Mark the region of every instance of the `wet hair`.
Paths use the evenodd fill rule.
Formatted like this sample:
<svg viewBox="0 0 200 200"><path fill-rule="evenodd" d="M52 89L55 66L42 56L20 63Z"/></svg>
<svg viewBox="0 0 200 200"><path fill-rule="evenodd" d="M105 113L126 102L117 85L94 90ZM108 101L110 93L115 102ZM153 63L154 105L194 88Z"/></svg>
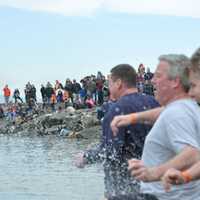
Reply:
<svg viewBox="0 0 200 200"><path fill-rule="evenodd" d="M191 57L191 59L190 59L192 64L191 69L191 71L195 72L199 77L200 75L200 48L198 48L193 54Z"/></svg>
<svg viewBox="0 0 200 200"><path fill-rule="evenodd" d="M189 78L189 71L191 67L191 63L189 58L186 56L182 54L170 54L166 55L162 55L159 57L159 61L163 61L167 62L170 66L168 73L168 78L172 80L177 79L175 78L180 78L180 81L185 92L188 92L190 87Z"/></svg>
<svg viewBox="0 0 200 200"><path fill-rule="evenodd" d="M125 83L127 87L136 87L136 72L135 70L131 65L127 64L120 64L112 68L110 72L111 72L111 78L114 80L120 79L121 81Z"/></svg>

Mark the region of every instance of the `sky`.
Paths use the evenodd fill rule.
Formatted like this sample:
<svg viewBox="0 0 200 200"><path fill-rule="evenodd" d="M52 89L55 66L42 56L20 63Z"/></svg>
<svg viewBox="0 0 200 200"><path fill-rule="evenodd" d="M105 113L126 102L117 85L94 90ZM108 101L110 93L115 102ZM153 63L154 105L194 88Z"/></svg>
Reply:
<svg viewBox="0 0 200 200"><path fill-rule="evenodd" d="M19 88L23 96L24 85L29 81L39 89L41 84L46 84L47 81L55 82L55 80L60 80L63 84L67 78L75 78L79 80L86 75L95 74L100 70L104 75L108 74L111 68L118 64L125 63L131 64L136 69L141 62L153 71L155 70L158 56L162 54L175 53L182 53L190 56L200 45L200 0L105 0L8 0L0 0L0 86L3 90L4 85L8 84L12 90Z"/></svg>

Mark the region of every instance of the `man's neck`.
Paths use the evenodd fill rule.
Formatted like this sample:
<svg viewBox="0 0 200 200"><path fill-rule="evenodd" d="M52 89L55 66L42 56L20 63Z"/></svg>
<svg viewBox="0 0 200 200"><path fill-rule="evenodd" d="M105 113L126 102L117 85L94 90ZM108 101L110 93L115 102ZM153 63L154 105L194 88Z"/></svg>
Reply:
<svg viewBox="0 0 200 200"><path fill-rule="evenodd" d="M178 100L185 99L187 99L191 97L186 93L181 93L176 95L174 97L168 101L166 105L168 105L168 104Z"/></svg>
<svg viewBox="0 0 200 200"><path fill-rule="evenodd" d="M130 88L123 90L123 91L120 96L120 97L133 93L137 93L138 92L137 88Z"/></svg>

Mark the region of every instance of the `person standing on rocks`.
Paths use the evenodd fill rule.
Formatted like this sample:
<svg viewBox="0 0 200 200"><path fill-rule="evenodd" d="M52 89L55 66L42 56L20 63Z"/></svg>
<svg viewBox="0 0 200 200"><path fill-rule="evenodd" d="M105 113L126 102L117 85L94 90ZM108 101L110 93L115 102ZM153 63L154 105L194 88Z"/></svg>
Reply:
<svg viewBox="0 0 200 200"><path fill-rule="evenodd" d="M51 105L51 98L54 92L54 90L52 84L49 82L48 81L45 89L47 89L45 91L47 99L47 102L48 106Z"/></svg>
<svg viewBox="0 0 200 200"><path fill-rule="evenodd" d="M78 155L75 163L77 167L83 167L87 164L91 164L99 161L103 162L105 177L105 197L109 200L114 200L121 199L119 200L144 199L154 199L154 197L146 197L145 195L141 196L139 193L139 182L132 177L128 171L128 159L133 158L140 158L143 148L144 141L146 136L152 127L146 124L139 124L131 125L127 127L123 127L119 129L120 134L114 137L111 129L110 124L113 118L118 115L147 110L160 106L153 97L138 93L136 86L136 72L133 67L127 64L121 64L111 69L111 73L109 77L109 85L110 95L117 100L109 109L106 113L102 122L102 126L103 130L101 140L99 144L96 148L88 150Z"/></svg>
<svg viewBox="0 0 200 200"><path fill-rule="evenodd" d="M0 106L0 119L5 117L4 111L1 105Z"/></svg>
<svg viewBox="0 0 200 200"><path fill-rule="evenodd" d="M47 100L46 89L42 83L40 90L42 99L42 108L44 109L47 103Z"/></svg>
<svg viewBox="0 0 200 200"><path fill-rule="evenodd" d="M79 99L79 93L81 89L81 87L80 83L77 82L76 79L73 79L72 88L72 90L74 97L75 100Z"/></svg>
<svg viewBox="0 0 200 200"><path fill-rule="evenodd" d="M15 89L14 92L13 97L15 101L15 103L19 102L16 100L19 100L22 104L23 102L23 101L21 97L20 98L20 94L19 89Z"/></svg>
<svg viewBox="0 0 200 200"><path fill-rule="evenodd" d="M3 92L6 106L9 102L9 99L11 95L11 91L8 86L7 83L3 89Z"/></svg>

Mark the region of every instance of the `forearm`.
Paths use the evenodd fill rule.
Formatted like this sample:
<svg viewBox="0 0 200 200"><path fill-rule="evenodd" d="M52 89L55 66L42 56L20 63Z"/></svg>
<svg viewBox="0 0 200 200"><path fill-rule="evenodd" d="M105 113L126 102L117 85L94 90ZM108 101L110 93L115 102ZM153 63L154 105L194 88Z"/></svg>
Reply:
<svg viewBox="0 0 200 200"><path fill-rule="evenodd" d="M161 179L161 178L168 169L173 168L178 169L176 170L181 170L181 171L189 168L193 165L199 161L200 161L200 151L195 148L191 147L186 147L183 151L172 159L167 162L163 164L152 168L155 173L155 181L157 181ZM200 167L200 164L199 165Z"/></svg>
<svg viewBox="0 0 200 200"><path fill-rule="evenodd" d="M194 180L199 179L200 177L200 161L198 162L192 166L192 167L187 170L186 170L189 175L190 173L190 175L193 181Z"/></svg>
<svg viewBox="0 0 200 200"><path fill-rule="evenodd" d="M153 124L157 119L162 111L163 111L164 107L159 107L157 108L141 112L135 113L134 112L136 119L136 121L139 122L144 123L146 122L151 123Z"/></svg>

